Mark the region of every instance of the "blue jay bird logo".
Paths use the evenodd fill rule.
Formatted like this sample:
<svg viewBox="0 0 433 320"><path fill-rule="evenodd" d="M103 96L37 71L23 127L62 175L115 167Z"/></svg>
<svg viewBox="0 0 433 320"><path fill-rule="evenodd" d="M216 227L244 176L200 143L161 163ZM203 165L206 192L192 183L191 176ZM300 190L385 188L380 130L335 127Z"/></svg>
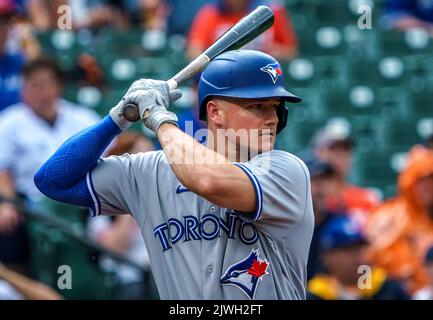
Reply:
<svg viewBox="0 0 433 320"><path fill-rule="evenodd" d="M267 270L269 266L269 262L266 260L259 260L259 250L252 250L252 252L245 259L230 266L220 280L222 285L233 285L239 287L250 299L254 299L255 294L259 280L261 280L264 275L268 274Z"/></svg>
<svg viewBox="0 0 433 320"><path fill-rule="evenodd" d="M283 73L281 68L278 62L275 63L266 65L266 66L261 68L260 70L269 74L274 84L275 84L278 79L282 74Z"/></svg>

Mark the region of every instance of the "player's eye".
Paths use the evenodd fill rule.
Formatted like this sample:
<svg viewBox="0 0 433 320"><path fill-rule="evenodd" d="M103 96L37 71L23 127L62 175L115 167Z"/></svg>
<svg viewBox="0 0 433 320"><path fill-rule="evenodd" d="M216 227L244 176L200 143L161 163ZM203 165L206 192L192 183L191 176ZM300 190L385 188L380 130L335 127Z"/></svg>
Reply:
<svg viewBox="0 0 433 320"><path fill-rule="evenodd" d="M254 105L250 105L250 109L257 110L262 110L264 108L263 104L252 104Z"/></svg>

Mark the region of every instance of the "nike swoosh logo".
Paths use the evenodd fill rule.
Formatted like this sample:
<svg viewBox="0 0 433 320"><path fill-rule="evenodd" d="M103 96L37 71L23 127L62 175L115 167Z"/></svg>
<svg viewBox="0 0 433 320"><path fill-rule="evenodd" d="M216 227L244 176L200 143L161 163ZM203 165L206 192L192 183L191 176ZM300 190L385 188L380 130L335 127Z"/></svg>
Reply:
<svg viewBox="0 0 433 320"><path fill-rule="evenodd" d="M180 194L186 192L191 192L190 190L186 188L181 188L183 187L179 185L176 190L176 194Z"/></svg>

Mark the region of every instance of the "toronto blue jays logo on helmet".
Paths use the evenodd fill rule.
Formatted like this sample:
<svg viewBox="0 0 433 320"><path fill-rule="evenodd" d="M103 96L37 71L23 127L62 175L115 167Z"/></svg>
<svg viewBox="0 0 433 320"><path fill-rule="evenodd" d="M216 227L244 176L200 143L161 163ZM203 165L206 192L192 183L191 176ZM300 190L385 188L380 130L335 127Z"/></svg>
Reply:
<svg viewBox="0 0 433 320"><path fill-rule="evenodd" d="M278 62L270 64L269 64L264 67L263 66L260 70L269 74L274 84L275 84L278 79L282 74L282 70Z"/></svg>
<svg viewBox="0 0 433 320"><path fill-rule="evenodd" d="M254 298L259 281L261 281L263 276L268 274L267 270L269 265L269 261L259 259L259 249L255 250L252 250L250 254L244 259L232 265L227 269L225 273L220 280L222 285L233 285L239 287L250 299Z"/></svg>

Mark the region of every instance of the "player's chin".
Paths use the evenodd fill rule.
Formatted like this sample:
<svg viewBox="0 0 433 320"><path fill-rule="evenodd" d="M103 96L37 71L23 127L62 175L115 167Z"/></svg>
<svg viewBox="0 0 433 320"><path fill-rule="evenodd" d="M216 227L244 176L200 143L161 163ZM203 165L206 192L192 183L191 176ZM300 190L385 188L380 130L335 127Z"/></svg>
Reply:
<svg viewBox="0 0 433 320"><path fill-rule="evenodd" d="M263 138L259 140L259 145L258 143L260 153L267 152L273 149L275 142L276 138L274 134L270 134L272 135L268 135L261 137Z"/></svg>

